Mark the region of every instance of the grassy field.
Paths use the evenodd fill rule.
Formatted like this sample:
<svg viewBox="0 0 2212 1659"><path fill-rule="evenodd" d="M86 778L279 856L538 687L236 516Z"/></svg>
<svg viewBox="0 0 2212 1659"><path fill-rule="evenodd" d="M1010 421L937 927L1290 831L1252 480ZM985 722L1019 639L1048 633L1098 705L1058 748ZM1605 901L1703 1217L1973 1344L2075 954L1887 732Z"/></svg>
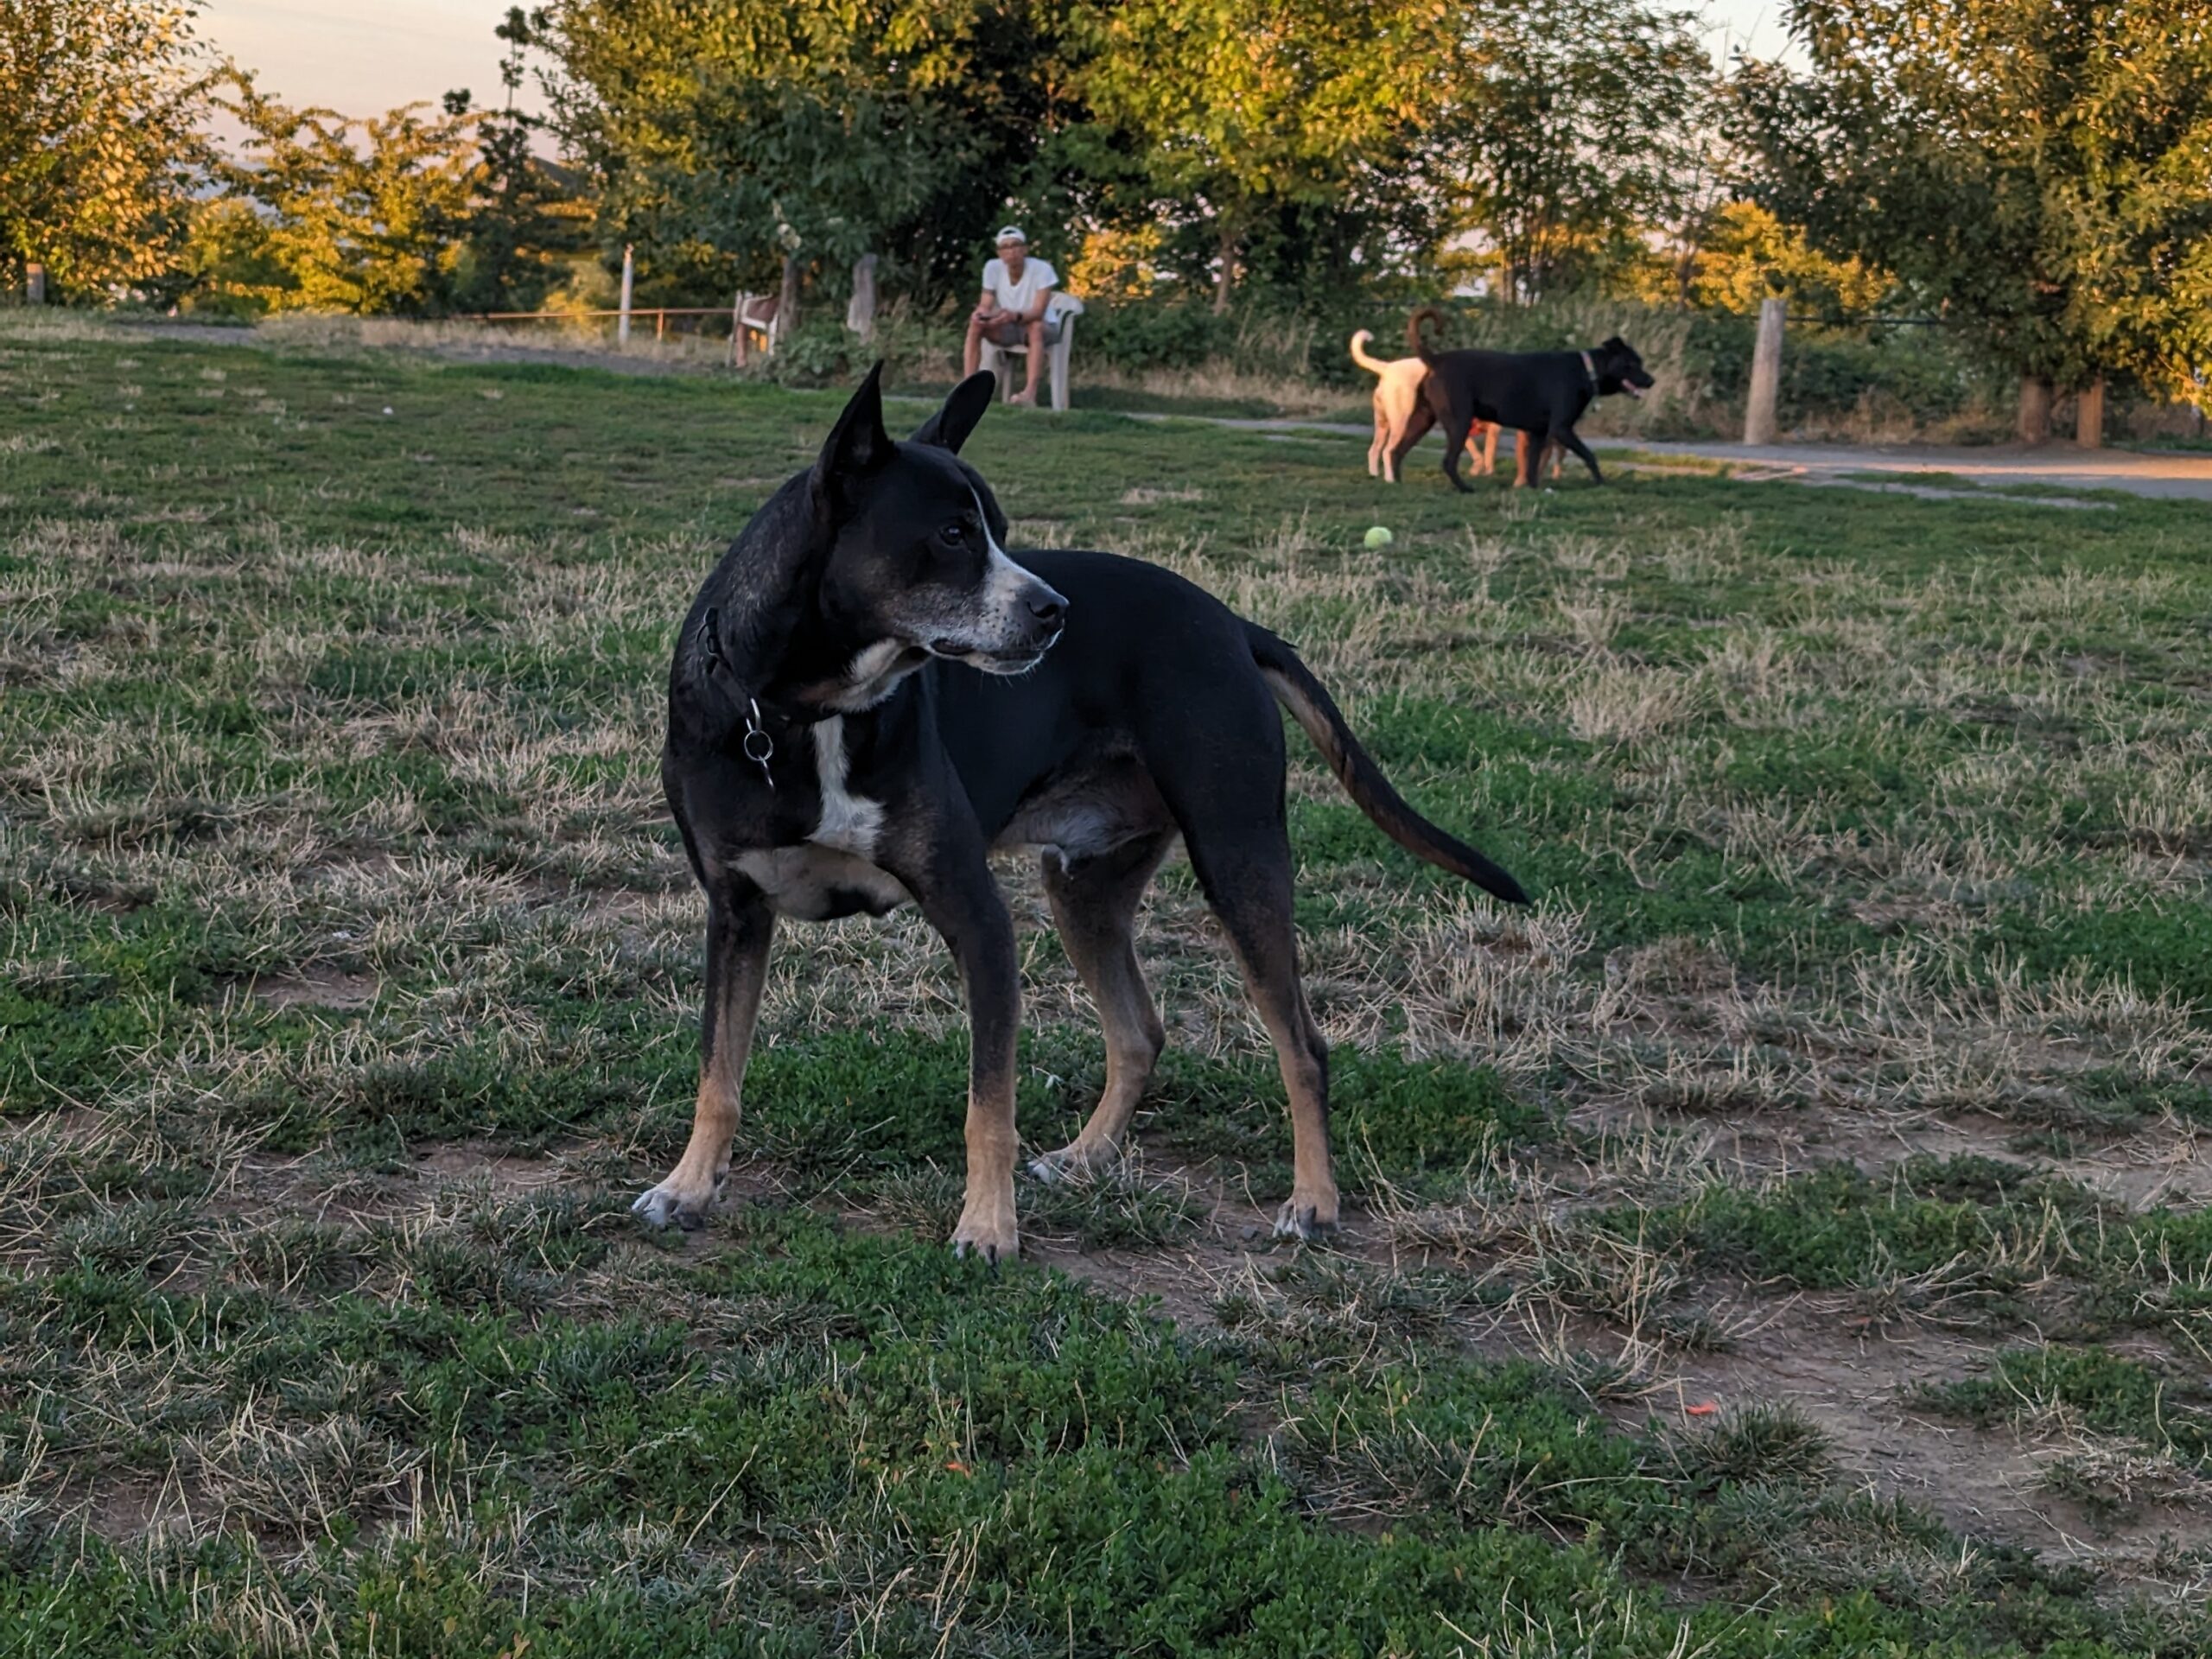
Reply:
<svg viewBox="0 0 2212 1659"><path fill-rule="evenodd" d="M734 1206L701 1235L647 1236L626 1211L681 1147L694 1090L701 909L658 793L662 683L672 626L721 544L820 440L834 397L374 353L318 357L16 318L0 334L0 1654L694 1654L2202 1655L2212 1628L2212 574L2203 508L2118 498L2100 512L1656 475L1455 499L1426 462L1395 492L1367 480L1359 441L1001 411L970 446L1027 542L1103 545L1173 565L1297 642L1411 798L1541 893L1533 912L1504 913L1389 847L1294 739L1293 810L1311 993L1337 1052L1335 1135L1349 1225L1334 1249L1276 1245L1264 1224L1288 1185L1289 1135L1272 1058L1185 868L1169 867L1142 931L1171 1046L1127 1166L1091 1188L1022 1192L1027 1262L995 1276L942 1248L957 1198L965 1038L953 976L918 919L785 930L749 1084ZM1103 1054L1028 868L1007 866L1027 973L1023 1136L1058 1146L1096 1100Z"/></svg>

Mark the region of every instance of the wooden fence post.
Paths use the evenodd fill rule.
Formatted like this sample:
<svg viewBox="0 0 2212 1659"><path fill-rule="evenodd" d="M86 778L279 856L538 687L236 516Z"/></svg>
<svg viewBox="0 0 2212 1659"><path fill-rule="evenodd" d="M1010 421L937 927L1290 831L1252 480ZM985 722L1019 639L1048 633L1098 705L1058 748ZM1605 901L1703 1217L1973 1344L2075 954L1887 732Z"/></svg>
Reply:
<svg viewBox="0 0 2212 1659"><path fill-rule="evenodd" d="M2105 381L2101 373L2078 392L2076 408L2075 442L2077 447L2086 449L2101 448L2104 443Z"/></svg>
<svg viewBox="0 0 2212 1659"><path fill-rule="evenodd" d="M33 262L26 266L26 292L28 303L34 305L43 305L46 296L46 270L42 264Z"/></svg>
<svg viewBox="0 0 2212 1659"><path fill-rule="evenodd" d="M798 327L800 286L800 270L796 255L786 253L783 257L781 282L774 321L778 339L787 337Z"/></svg>
<svg viewBox="0 0 2212 1659"><path fill-rule="evenodd" d="M2037 445L2049 441L2053 390L2052 384L2047 378L2025 373L2021 378L2016 428L2018 439L2022 444Z"/></svg>
<svg viewBox="0 0 2212 1659"><path fill-rule="evenodd" d="M1761 302L1746 410L1744 439L1746 447L1774 443L1777 435L1778 394L1786 306L1781 298L1767 298Z"/></svg>
<svg viewBox="0 0 2212 1659"><path fill-rule="evenodd" d="M846 320L847 328L864 342L872 342L874 332L876 303L875 274L878 257L873 252L862 255L854 264L852 293Z"/></svg>
<svg viewBox="0 0 2212 1659"><path fill-rule="evenodd" d="M747 294L741 289L733 305L732 315L733 333L731 361L733 368L741 369L747 365L749 359L749 346L747 339L744 315Z"/></svg>
<svg viewBox="0 0 2212 1659"><path fill-rule="evenodd" d="M618 325L618 345L627 345L630 337L634 267L632 246L626 244L621 276Z"/></svg>

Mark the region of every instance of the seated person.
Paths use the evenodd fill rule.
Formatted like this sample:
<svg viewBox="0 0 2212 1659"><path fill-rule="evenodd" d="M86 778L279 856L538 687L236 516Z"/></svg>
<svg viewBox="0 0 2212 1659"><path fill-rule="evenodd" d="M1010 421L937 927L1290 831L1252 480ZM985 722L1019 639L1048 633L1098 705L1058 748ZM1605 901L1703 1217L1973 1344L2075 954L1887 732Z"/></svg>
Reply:
<svg viewBox="0 0 2212 1659"><path fill-rule="evenodd" d="M1008 401L1034 404L1046 346L1058 339L1058 324L1046 324L1044 316L1058 277L1047 261L1028 256L1026 235L1018 226L1001 228L996 238L997 256L984 266L981 302L969 319L965 342L963 373L972 375L978 368L984 340L1003 346L1026 346L1027 351L1025 389Z"/></svg>

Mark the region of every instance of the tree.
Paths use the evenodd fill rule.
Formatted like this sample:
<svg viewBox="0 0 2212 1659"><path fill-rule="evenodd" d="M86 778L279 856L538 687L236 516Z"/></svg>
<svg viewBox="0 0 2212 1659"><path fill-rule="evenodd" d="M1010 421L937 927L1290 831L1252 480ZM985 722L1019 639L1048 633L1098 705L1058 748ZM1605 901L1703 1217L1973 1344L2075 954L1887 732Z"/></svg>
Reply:
<svg viewBox="0 0 2212 1659"><path fill-rule="evenodd" d="M212 60L193 34L197 0L8 0L0 6L0 281L16 287L28 262L43 262L52 287L63 297L99 297L120 289L157 287L177 266L192 197L211 157L201 130L214 73Z"/></svg>
<svg viewBox="0 0 2212 1659"><path fill-rule="evenodd" d="M837 5L795 6L770 0L568 0L550 8L537 35L559 66L550 84L563 143L594 177L602 194L601 234L609 250L634 242L663 282L721 294L818 264L842 270L863 251L880 251L927 293L973 286L976 255L1008 202L1033 185L1033 162L1058 117L1060 15L1073 0L850 0Z"/></svg>
<svg viewBox="0 0 2212 1659"><path fill-rule="evenodd" d="M1766 297L1783 297L1792 308L1840 321L1872 312L1882 305L1896 285L1894 277L1856 257L1835 259L1812 247L1801 230L1782 224L1769 210L1751 200L1734 198L1719 205L1699 228L1697 243L1664 271L1661 280L1637 289L1638 296L1654 303L1678 302L1706 310L1742 314L1755 312Z"/></svg>
<svg viewBox="0 0 2212 1659"><path fill-rule="evenodd" d="M508 48L499 67L504 103L481 115L474 134L482 162L453 295L457 308L471 311L521 310L537 308L570 259L583 251L590 232L591 210L555 168L532 150L547 122L518 107L516 100L526 78L529 50L548 24L548 13L512 6L493 32ZM466 109L471 101L466 91L450 95L448 107Z"/></svg>
<svg viewBox="0 0 2212 1659"><path fill-rule="evenodd" d="M1515 7L1482 9L1458 25L1443 92L1446 109L1436 125L1443 168L1460 189L1460 224L1483 244L1507 300L1589 286L1606 274L1649 257L1651 233L1677 228L1703 206L1704 138L1712 77L1694 14L1616 0L1523 0Z"/></svg>
<svg viewBox="0 0 2212 1659"><path fill-rule="evenodd" d="M1136 216L1198 222L1209 237L1216 312L1228 310L1242 259L1263 232L1312 238L1315 227L1300 219L1315 208L1336 212L1403 183L1409 166L1408 142L1428 114L1435 38L1447 8L1422 0L1111 0L1086 8L1077 27L1085 49L1077 85L1094 123L1068 152L1108 182L1109 194L1138 198Z"/></svg>
<svg viewBox="0 0 2212 1659"><path fill-rule="evenodd" d="M234 199L214 208L200 245L219 257L202 260L202 278L219 296L246 309L340 311L365 315L418 315L448 308L482 169L474 135L478 118L453 107L430 116L417 104L358 122L322 109L292 109L262 93L241 73L224 105L245 129L245 160L221 162L219 171Z"/></svg>
<svg viewBox="0 0 2212 1659"><path fill-rule="evenodd" d="M1789 27L1810 62L1802 73L1779 62L1747 65L1732 87L1736 128L1757 160L1752 194L1827 253L1863 258L1894 271L2023 376L2023 435L2037 436L2053 386L2085 385L2107 371L2123 370L2153 389L2177 389L2212 359L2212 4L2191 0L1789 0Z"/></svg>

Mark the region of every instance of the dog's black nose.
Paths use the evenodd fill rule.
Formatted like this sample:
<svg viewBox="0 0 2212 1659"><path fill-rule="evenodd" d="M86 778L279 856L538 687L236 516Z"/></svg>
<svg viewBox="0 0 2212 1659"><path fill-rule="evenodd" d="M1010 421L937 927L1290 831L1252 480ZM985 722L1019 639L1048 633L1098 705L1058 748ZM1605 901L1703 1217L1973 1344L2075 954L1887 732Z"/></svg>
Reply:
<svg viewBox="0 0 2212 1659"><path fill-rule="evenodd" d="M1065 601L1056 593L1046 590L1043 594L1032 597L1028 601L1028 608L1033 618L1048 627L1058 629L1064 624L1066 607Z"/></svg>

